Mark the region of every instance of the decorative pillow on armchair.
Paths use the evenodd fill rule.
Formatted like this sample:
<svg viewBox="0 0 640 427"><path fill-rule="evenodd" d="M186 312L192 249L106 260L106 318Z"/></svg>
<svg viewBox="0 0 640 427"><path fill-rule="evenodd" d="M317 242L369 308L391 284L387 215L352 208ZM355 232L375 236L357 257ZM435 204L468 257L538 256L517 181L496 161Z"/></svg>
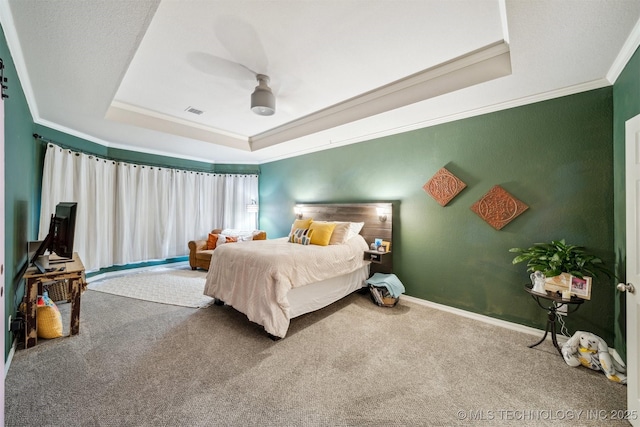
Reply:
<svg viewBox="0 0 640 427"><path fill-rule="evenodd" d="M221 234L216 234L210 233L207 242L207 250L212 250L221 245L227 243L236 242L239 240L233 236L228 236Z"/></svg>
<svg viewBox="0 0 640 427"><path fill-rule="evenodd" d="M261 230L257 230L253 232L253 240L266 240L267 238L267 234L265 231Z"/></svg>
<svg viewBox="0 0 640 427"><path fill-rule="evenodd" d="M242 241L261 240L266 240L266 232L262 230L252 230L230 229L224 229L219 233L226 236L231 236L236 238L238 242Z"/></svg>
<svg viewBox="0 0 640 427"><path fill-rule="evenodd" d="M237 242L238 238L234 236L230 236L222 234L219 234L217 240L216 247L218 247L226 243L230 243Z"/></svg>
<svg viewBox="0 0 640 427"><path fill-rule="evenodd" d="M216 248L218 238L218 234L215 234L209 233L207 243L207 250L211 250Z"/></svg>

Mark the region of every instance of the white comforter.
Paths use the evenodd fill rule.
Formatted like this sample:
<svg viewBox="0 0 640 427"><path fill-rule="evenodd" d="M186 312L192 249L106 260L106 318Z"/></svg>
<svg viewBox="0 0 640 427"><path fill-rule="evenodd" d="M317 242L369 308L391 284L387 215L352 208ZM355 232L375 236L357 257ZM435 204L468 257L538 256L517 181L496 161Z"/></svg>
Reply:
<svg viewBox="0 0 640 427"><path fill-rule="evenodd" d="M289 243L286 238L243 242L223 245L214 250L206 280L204 294L221 300L247 315L250 320L263 326L268 333L278 337L285 337L290 321L287 295L290 289L352 272L366 264L363 258L363 251L368 249L363 237L359 235L340 245L318 246Z"/></svg>

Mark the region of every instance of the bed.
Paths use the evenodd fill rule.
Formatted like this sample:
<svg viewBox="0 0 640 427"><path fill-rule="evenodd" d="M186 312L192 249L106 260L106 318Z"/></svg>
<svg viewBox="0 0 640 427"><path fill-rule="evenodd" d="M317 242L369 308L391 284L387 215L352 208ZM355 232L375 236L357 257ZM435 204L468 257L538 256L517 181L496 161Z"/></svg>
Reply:
<svg viewBox="0 0 640 427"><path fill-rule="evenodd" d="M249 320L262 326L272 338L282 338L286 336L291 319L327 306L363 287L370 273L370 262L365 259L364 252L376 237L391 242L392 228L392 203L376 203L372 204L306 204L296 205L304 218L311 218L315 221L336 222L355 224L363 223L358 235L352 234L341 243L324 246L291 243L287 237L267 240L245 242L219 247L214 251L206 280L204 293L216 299L216 305L227 304L246 315ZM378 215L382 210L386 216Z"/></svg>

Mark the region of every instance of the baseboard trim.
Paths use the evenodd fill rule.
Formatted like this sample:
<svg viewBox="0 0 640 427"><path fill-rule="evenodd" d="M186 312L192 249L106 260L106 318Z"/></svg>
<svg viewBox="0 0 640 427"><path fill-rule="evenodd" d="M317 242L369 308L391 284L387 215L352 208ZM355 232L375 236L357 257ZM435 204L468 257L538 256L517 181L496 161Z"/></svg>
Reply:
<svg viewBox="0 0 640 427"><path fill-rule="evenodd" d="M519 332L540 336L544 334L544 330L539 329L518 324L476 313L437 303L403 294L402 298L410 302L432 308L447 312L479 321ZM625 362L615 348L609 347L609 353L620 363L626 367ZM569 338L558 334L557 339L560 345L564 344ZM548 341L552 340L550 335L547 338Z"/></svg>
<svg viewBox="0 0 640 427"><path fill-rule="evenodd" d="M12 346L5 362L4 369L4 378L6 379L13 357L15 354L16 349L17 345L17 340L15 339L14 338Z"/></svg>
<svg viewBox="0 0 640 427"><path fill-rule="evenodd" d="M119 276L127 274L137 273L150 270L155 268L162 267L180 267L189 265L189 261L180 261L178 262L171 262L159 264L150 265L139 267L133 268L129 268L96 274L91 276L92 277L87 277L87 281L96 281L112 277Z"/></svg>
<svg viewBox="0 0 640 427"><path fill-rule="evenodd" d="M480 314L449 306L414 297L406 295L402 295L402 298L410 302L447 312L479 321L519 332L526 333L530 335L535 335L539 336L544 334L544 330L539 329L495 318ZM565 342L568 338L561 335L557 335L558 342ZM551 340L550 334L546 340Z"/></svg>

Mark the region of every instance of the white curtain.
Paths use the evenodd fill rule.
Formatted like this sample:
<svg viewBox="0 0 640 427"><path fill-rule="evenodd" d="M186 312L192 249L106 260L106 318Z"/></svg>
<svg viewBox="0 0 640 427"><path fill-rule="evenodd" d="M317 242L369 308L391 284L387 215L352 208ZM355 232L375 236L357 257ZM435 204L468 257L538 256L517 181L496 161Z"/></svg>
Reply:
<svg viewBox="0 0 640 427"><path fill-rule="evenodd" d="M48 144L43 169L39 240L44 239L49 229L50 218L59 202L78 202L74 244L74 251L80 255L87 271L112 266L187 255L189 240L204 238L214 228L229 228L252 230L258 228L257 214L247 211L246 206L254 200L258 203L258 175L215 174L156 167L113 161L61 148L53 144Z"/></svg>

